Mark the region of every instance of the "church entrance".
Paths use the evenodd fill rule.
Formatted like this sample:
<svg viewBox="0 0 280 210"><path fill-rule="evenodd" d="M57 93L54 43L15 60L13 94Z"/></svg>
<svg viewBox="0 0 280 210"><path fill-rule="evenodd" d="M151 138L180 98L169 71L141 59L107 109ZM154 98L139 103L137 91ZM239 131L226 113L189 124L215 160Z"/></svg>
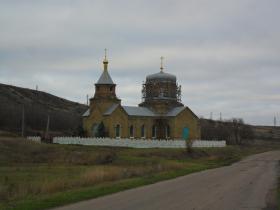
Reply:
<svg viewBox="0 0 280 210"><path fill-rule="evenodd" d="M170 128L168 124L168 120L166 119L157 119L154 121L154 125L152 127L152 138L157 139L167 139L169 137L170 133Z"/></svg>
<svg viewBox="0 0 280 210"><path fill-rule="evenodd" d="M184 126L183 131L182 137L184 140L188 140L189 138L189 128L185 127Z"/></svg>

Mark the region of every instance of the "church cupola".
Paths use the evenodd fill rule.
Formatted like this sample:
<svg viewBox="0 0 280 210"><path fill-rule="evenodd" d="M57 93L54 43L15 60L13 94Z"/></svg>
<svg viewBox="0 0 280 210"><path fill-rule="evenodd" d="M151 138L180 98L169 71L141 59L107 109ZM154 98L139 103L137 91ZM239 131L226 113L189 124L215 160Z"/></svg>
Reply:
<svg viewBox="0 0 280 210"><path fill-rule="evenodd" d="M115 99L119 100L116 96L115 89L116 85L113 81L108 71L108 63L109 63L107 59L107 51L105 48L105 56L103 62L103 71L100 77L95 85L95 92L94 99Z"/></svg>
<svg viewBox="0 0 280 210"><path fill-rule="evenodd" d="M161 59L160 72L154 74L148 75L142 89L142 103L138 105L150 108L157 112L161 114L167 112L174 107L183 106L181 102L181 86L178 86L176 76L163 71L163 56Z"/></svg>

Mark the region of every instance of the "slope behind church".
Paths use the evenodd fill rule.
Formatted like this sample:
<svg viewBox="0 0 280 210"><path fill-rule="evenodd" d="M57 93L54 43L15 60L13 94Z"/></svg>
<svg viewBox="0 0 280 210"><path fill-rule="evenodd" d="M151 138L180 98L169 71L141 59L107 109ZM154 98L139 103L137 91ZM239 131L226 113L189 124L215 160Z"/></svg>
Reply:
<svg viewBox="0 0 280 210"><path fill-rule="evenodd" d="M108 61L105 53L105 57L103 62L104 68L103 72L99 79L95 85L95 93L94 97L90 99L90 106L83 116L83 127L87 136L95 137L104 136L114 138L135 138L158 139L180 139L184 138L193 139L200 139L200 129L198 117L187 107L181 103L181 86L177 85L176 76L164 72L161 64L160 72L146 76L146 81L142 88L142 102L137 106L125 106L121 104L121 100L116 95L116 85L113 81L108 71Z"/></svg>

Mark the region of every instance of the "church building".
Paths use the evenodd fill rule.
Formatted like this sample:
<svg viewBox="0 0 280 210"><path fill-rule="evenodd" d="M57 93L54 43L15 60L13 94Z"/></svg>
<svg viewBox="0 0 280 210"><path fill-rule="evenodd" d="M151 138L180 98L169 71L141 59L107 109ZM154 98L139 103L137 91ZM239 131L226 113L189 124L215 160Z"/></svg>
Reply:
<svg viewBox="0 0 280 210"><path fill-rule="evenodd" d="M105 57L103 61L104 69L99 79L95 85L95 92L94 97L90 99L89 109L83 115L83 127L88 137L98 137L148 139L200 139L200 127L198 118L188 107L183 105L181 101L181 87L177 83L176 76L164 72L163 67L161 62L160 72L153 74L147 76L142 88L142 102L137 106L125 106L121 104L121 100L116 95L116 85L113 81L108 71L108 60L105 52Z"/></svg>

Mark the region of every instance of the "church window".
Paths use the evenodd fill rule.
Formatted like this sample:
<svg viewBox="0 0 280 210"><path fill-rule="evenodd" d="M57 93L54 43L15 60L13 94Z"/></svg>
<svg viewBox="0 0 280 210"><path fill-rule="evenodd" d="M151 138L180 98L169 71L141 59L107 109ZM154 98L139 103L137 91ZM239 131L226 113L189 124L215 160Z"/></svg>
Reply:
<svg viewBox="0 0 280 210"><path fill-rule="evenodd" d="M143 124L141 127L141 138L145 138L145 126Z"/></svg>
<svg viewBox="0 0 280 210"><path fill-rule="evenodd" d="M154 124L152 127L152 138L156 138L157 136L156 137L157 128Z"/></svg>
<svg viewBox="0 0 280 210"><path fill-rule="evenodd" d="M92 136L96 137L98 133L98 125L100 124L94 123L92 126Z"/></svg>
<svg viewBox="0 0 280 210"><path fill-rule="evenodd" d="M119 124L115 127L115 134L116 138L120 138L120 136L121 128Z"/></svg>
<svg viewBox="0 0 280 210"><path fill-rule="evenodd" d="M168 124L165 129L166 129L166 138L170 138L170 126Z"/></svg>
<svg viewBox="0 0 280 210"><path fill-rule="evenodd" d="M132 124L129 129L130 137L134 137L134 128Z"/></svg>

